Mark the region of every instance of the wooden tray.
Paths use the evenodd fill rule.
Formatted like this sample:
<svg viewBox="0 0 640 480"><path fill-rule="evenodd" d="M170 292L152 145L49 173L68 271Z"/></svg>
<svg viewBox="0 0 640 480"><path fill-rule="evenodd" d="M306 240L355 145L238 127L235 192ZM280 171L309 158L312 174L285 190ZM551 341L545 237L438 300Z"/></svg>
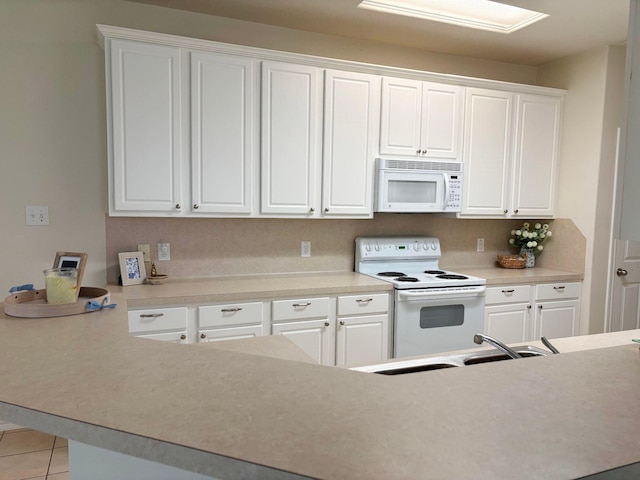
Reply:
<svg viewBox="0 0 640 480"><path fill-rule="evenodd" d="M65 316L86 313L94 310L87 309L87 305L90 301L94 301L101 305L105 305L109 304L109 297L110 293L107 289L95 287L81 287L79 293L79 299L74 303L55 305L51 305L46 302L46 289L32 290L13 294L4 299L4 310L7 315L16 317L33 318L41 318Z"/></svg>

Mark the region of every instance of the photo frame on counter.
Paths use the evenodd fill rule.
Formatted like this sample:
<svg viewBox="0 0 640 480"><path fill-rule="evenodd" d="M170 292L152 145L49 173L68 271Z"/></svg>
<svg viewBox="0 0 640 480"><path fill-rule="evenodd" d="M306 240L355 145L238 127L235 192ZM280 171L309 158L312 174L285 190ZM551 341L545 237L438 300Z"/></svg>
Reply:
<svg viewBox="0 0 640 480"><path fill-rule="evenodd" d="M124 286L141 284L145 282L146 278L146 272L144 260L142 252L137 251L135 252L123 252L119 253L119 262L122 285Z"/></svg>
<svg viewBox="0 0 640 480"><path fill-rule="evenodd" d="M53 264L53 268L75 268L77 271L77 283L78 291L82 284L82 280L88 257L88 254L75 252L57 252Z"/></svg>

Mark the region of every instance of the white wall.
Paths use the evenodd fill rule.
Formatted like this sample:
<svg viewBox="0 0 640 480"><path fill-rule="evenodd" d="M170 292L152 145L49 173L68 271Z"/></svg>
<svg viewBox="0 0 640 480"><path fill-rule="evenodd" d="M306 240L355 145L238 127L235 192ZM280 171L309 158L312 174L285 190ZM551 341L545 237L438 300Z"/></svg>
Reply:
<svg viewBox="0 0 640 480"><path fill-rule="evenodd" d="M595 333L603 331L605 310L608 248L610 237L611 208L613 199L613 181L616 140L616 130L621 119L621 96L623 89L624 47L604 47L559 60L539 67L538 83L568 89L565 98L558 199L558 216L571 218L587 239L587 248L581 312L582 320L581 333Z"/></svg>
<svg viewBox="0 0 640 480"><path fill-rule="evenodd" d="M536 68L432 53L361 41L304 32L116 0L0 0L0 142L3 173L0 177L0 217L2 228L0 239L0 292L14 285L33 282L39 288L43 287L42 269L52 266L56 251L75 251L89 253L89 261L83 284L99 286L106 282L105 234L106 190L106 141L103 51L98 46L95 25L99 23L339 58L525 83L535 83ZM47 205L50 213L50 226L25 227L25 205Z"/></svg>

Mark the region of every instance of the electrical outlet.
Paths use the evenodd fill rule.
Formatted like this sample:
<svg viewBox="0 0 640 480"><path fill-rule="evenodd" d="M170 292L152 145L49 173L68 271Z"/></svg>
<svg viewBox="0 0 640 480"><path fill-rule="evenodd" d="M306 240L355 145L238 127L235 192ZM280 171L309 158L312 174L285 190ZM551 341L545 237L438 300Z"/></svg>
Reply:
<svg viewBox="0 0 640 480"><path fill-rule="evenodd" d="M158 261L166 261L170 260L170 244L168 243L159 243L157 244L158 256Z"/></svg>
<svg viewBox="0 0 640 480"><path fill-rule="evenodd" d="M485 239L483 238L477 238L477 252L484 252L484 245Z"/></svg>
<svg viewBox="0 0 640 480"><path fill-rule="evenodd" d="M302 241L301 244L301 257L311 257L311 242L309 241Z"/></svg>
<svg viewBox="0 0 640 480"><path fill-rule="evenodd" d="M150 252L150 244L138 244L138 251L143 253L143 259L146 263L151 261Z"/></svg>
<svg viewBox="0 0 640 480"><path fill-rule="evenodd" d="M30 226L41 225L49 225L49 214L47 206L26 206L25 210L26 220L26 225Z"/></svg>

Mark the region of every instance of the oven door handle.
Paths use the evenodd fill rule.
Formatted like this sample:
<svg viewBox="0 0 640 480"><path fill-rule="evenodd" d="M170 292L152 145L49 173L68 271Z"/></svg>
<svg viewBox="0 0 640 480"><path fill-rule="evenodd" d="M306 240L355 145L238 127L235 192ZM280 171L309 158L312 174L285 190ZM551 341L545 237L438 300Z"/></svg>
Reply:
<svg viewBox="0 0 640 480"><path fill-rule="evenodd" d="M457 289L449 290L398 290L398 299L409 299L414 300L422 298L427 299L432 299L435 297L455 297L459 298L484 296L486 289L484 286L480 286L467 290L455 290Z"/></svg>

